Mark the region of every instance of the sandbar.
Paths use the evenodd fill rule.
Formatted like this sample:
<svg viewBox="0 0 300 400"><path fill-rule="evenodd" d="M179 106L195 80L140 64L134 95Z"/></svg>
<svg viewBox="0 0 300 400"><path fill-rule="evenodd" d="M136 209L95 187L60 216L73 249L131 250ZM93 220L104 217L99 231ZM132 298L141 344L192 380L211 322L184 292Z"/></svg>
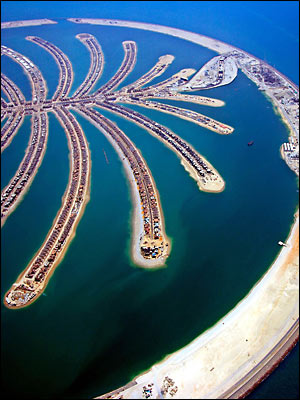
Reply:
<svg viewBox="0 0 300 400"><path fill-rule="evenodd" d="M28 20L16 21L2 22L1 25L1 29L14 28L29 26L43 25L46 24L55 24L58 22L48 19L36 19L34 20Z"/></svg>

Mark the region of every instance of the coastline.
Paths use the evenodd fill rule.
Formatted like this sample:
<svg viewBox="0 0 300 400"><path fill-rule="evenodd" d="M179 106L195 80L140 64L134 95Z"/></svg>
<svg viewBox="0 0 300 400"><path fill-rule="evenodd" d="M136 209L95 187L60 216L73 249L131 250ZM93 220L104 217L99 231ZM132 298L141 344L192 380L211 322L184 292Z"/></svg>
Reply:
<svg viewBox="0 0 300 400"><path fill-rule="evenodd" d="M71 22L76 23L115 26L127 27L158 32L183 39L200 45L216 52L220 54L234 51L234 50L244 54L266 65L283 79L287 81L295 90L299 91L298 86L288 78L276 69L268 64L266 62L244 50L216 39L211 38L201 34L192 32L177 28L174 28L156 24L144 23L132 21L128 21L113 19L102 19L80 18L68 18L67 20ZM238 68L252 81L257 84L240 66ZM272 102L272 96L266 89L266 96L269 97ZM281 107L275 103L275 105L281 112ZM289 125L290 129L294 129Z"/></svg>
<svg viewBox="0 0 300 400"><path fill-rule="evenodd" d="M202 334L191 343L187 347L194 347L196 342L203 341L208 338L208 332L212 333L212 329L215 332L223 326L225 320L226 318L226 326L229 321L231 326L233 325L231 321L234 315L242 316L242 309L249 305L250 296L253 304L258 304L258 299L254 300L254 293L257 293L258 288L265 292L271 287L268 284L276 271L281 269L283 274L289 270L288 265L286 265L287 253L287 248L283 248L278 256L264 275L253 288L249 294L230 312L212 328ZM205 47L212 49L220 54L227 51L237 50L249 55L254 58L257 58L233 46L226 45L222 42L204 37L203 35L190 33L179 29L169 28L151 24L145 24L126 21L106 20L96 20L96 24L107 25L115 24L119 26L126 26L134 28L156 31L178 37L200 44ZM224 384L218 387L216 384L215 379L210 389L210 391L205 394L200 394L199 391L200 386L199 379L203 379L203 385L207 384L204 379L207 375L198 373L197 377L193 376L193 372L198 369L202 362L198 362L190 372L190 376L186 376L184 380L183 376L187 371L181 368L180 375L181 384L187 386L187 381L194 385L193 397L198 398L200 396L205 399L208 395L213 396L210 398L216 398L218 389L220 397L228 389L228 382L227 383L227 389ZM140 386L141 380L145 383L154 370L155 380L157 377L157 368L164 364L168 363L168 360L174 360L180 353L185 359L186 347L168 356L163 361L153 366L148 372L144 372L132 381L130 383L130 389L112 391L112 398L121 394L125 398L137 390L137 385ZM296 220L294 221L289 235L288 242L291 247L290 250L290 254L299 247L299 235L296 239L296 234L299 223L299 209L296 213ZM291 321L299 318L299 311L297 308L298 303L299 285L297 282L295 285L295 291L296 295L294 299L295 303L295 312L292 318L290 314L285 315L291 324ZM299 277L299 259L295 253L293 262L296 267L294 274L294 279L296 282ZM242 369L236 365L234 377L229 384L232 388L237 382L237 374L241 374ZM277 334L277 343L285 339L285 334L284 330L277 330L277 332L273 326L273 332ZM280 107L272 102L275 108L281 115L283 120L289 127L290 131L293 129L285 119ZM255 361L253 355L251 358L253 364L254 360L258 365L262 358L262 353L263 349L261 346L259 351L257 353L257 360ZM293 87L298 89L297 86L271 66L274 71L289 82ZM230 351L230 346L235 344L231 337L228 343L228 351ZM184 394L179 395L191 397L191 388ZM251 366L250 360L245 360L243 367L247 366ZM269 369L270 372L280 361L277 360ZM272 303L264 302L264 307L272 307ZM226 369L223 362L221 373L226 373ZM272 100L271 94L266 91L266 96ZM276 344L273 337L271 345L275 348ZM83 19L89 23L95 23L94 20ZM280 285L281 281L277 279L275 287ZM196 353L196 351L192 349L190 352L192 355ZM226 354L222 354L219 358L226 358ZM256 324L252 324L250 328L254 329ZM73 22L79 22L74 19L68 19ZM98 398L108 398L104 395ZM221 348L225 347L221 341ZM213 357L214 353L210 352L211 357ZM244 370L243 377L247 375ZM262 309L258 310L258 314L262 311ZM213 372L214 368L208 372ZM274 310L276 316L276 307ZM258 336L259 340L263 338ZM181 366L186 365L183 362ZM284 318L281 316L280 321ZM251 390L256 386L252 386ZM268 313L266 317L270 316ZM179 396L175 395L175 398Z"/></svg>
<svg viewBox="0 0 300 400"><path fill-rule="evenodd" d="M35 44L43 49L51 55L55 62L58 68L59 72L59 82L61 82L62 81L63 71L61 66L57 58L53 55L52 51L51 51L43 45L34 41L35 36L28 35L30 36L26 36L26 40L27 40ZM65 98L68 95L72 87L74 76L75 75L72 66L70 69L70 74L71 78L70 79L69 88L67 92L64 96ZM67 65L65 59L71 66L71 64L67 56L63 53L64 60L65 66ZM60 92L61 89L60 89L59 85L58 85L52 97L53 98L54 98L56 94ZM65 83L63 88L65 88L67 83L67 79L66 78ZM46 91L45 100L47 97L47 93ZM46 85L44 78L44 84Z"/></svg>
<svg viewBox="0 0 300 400"><path fill-rule="evenodd" d="M226 321L226 325L228 321L231 325L233 320L229 318L227 321L225 317L229 317L231 313L231 312L235 311L238 307L243 307L241 305L242 303L245 308L250 300L250 296L252 301L253 294L257 289L255 288L259 287L262 290L266 291L271 288L273 287L267 284L270 283L270 280L276 272L277 274L280 269L282 276L288 280L291 278L288 276L284 276L289 273L287 271L292 275L293 280L297 279L298 275L298 271L294 271L290 271L290 269L292 270L292 268L290 268L286 265L284 264L286 263L290 253L285 249L289 249L291 251L298 246L299 246L299 237L297 242L296 238L296 234L294 230L299 224L299 210L295 213L297 214L296 221L294 221L291 231L289 235L288 242L291 247L287 248L282 248L282 250L275 260L272 264L270 268L265 274L258 282L253 288L249 294L229 313L220 321L216 324L216 326L222 322L222 324L225 324L225 319ZM206 395L213 396L220 395L220 396L224 394L225 387L221 383L219 384L223 387L212 388L208 389L209 390L200 396ZM154 371L158 365L167 361L168 360L173 360L172 356L178 355L177 353L182 351L183 350L187 348L185 347L174 354L170 355L160 363L152 367L153 368L153 372L155 375ZM277 340L278 340L279 334L277 331L275 335L275 333L274 334L270 340L272 343L273 346L275 342L275 338ZM183 385L188 386L186 383L187 381L189 384L188 376L185 376L184 379L182 377L182 388L183 390ZM184 364L180 366L184 367L186 362L186 358L191 356L190 352L188 354L181 356L185 359L181 362ZM241 369L236 372L233 379L237 380L237 376L236 374L240 374L242 369L242 368L246 368L246 367L243 363ZM282 332L286 331L291 321L287 321L285 326L282 328ZM199 387L195 387L200 384L196 382L196 386L194 386L195 391L197 396L199 395ZM294 313L293 316L288 316L291 318L289 319L294 319L296 315L299 315L298 311L296 308ZM278 108L278 111L281 115L281 108L277 105L273 103L275 110ZM196 340L205 335L209 331L215 327L211 328L206 332L199 336ZM290 130L292 129L286 119L284 120L284 115L282 118L287 125L289 126ZM223 341L221 341L218 348L221 347L225 347ZM251 363L255 362L254 356L255 355L251 355ZM139 378L144 379L145 372L144 374L139 375ZM281 284L281 280L279 280L275 284L279 286ZM181 373L184 377L184 374L181 372L175 371L178 375L179 377ZM269 307L268 303L263 303L264 307ZM195 364L194 366L190 371L196 370L195 366L199 364ZM71 231L71 237L68 239L71 241L73 237L72 235L73 231ZM236 312L240 312L239 316L242 317L240 308ZM136 237L140 237L134 233L133 234L133 238ZM272 97L265 91L268 98ZM298 292L298 286L296 286L295 291ZM266 318L268 318L270 314L266 313ZM236 49L236 48L232 46L227 46L232 48L231 49ZM262 357L262 355L258 350L259 356L260 357ZM249 361L245 361L245 364L249 364L250 359ZM299 269L299 260L297 259L298 263L297 265ZM209 374L207 375L212 375L216 377L215 373L213 374ZM80 218L78 218L78 223L81 217L81 212L80 214ZM178 362L178 358L177 360L175 356L175 362ZM135 204L134 206L134 210L137 209ZM273 332L275 328L271 327L272 331ZM202 365L206 364L207 366L206 360ZM63 251L60 257L64 255ZM189 345L187 346L191 346L194 341ZM260 352L265 351L263 348ZM84 205L83 204L82 209L86 206ZM211 340L215 337L211 336ZM224 338L220 338L220 340L224 340ZM260 363L262 361L256 361L256 362ZM166 366L171 368L169 364ZM226 384L228 387L228 383L226 380ZM231 386L232 388L233 384L231 381ZM230 391L231 389L230 387L229 389L225 389ZM294 262L293 268L296 265ZM229 342L228 341L229 347L231 342ZM193 354L196 351L192 350ZM206 384L205 380L203 384L203 385ZM294 237L295 241L293 243L293 239ZM277 73L278 73L278 71L274 69ZM90 170L89 172L89 178L90 176ZM212 373L212 370L208 371ZM197 34L196 34L198 36L202 36ZM208 48L210 47L206 46L204 46ZM265 287L258 286L261 285ZM35 299L39 296L37 295ZM217 380L214 377L215 381L214 382ZM234 316L232 315L231 315L232 318ZM224 365L221 366L224 368ZM167 32L163 32L161 33L165 33ZM245 53L247 52L241 51ZM88 193L89 189L87 189ZM74 235L75 237L75 233L74 231ZM275 265L277 265L276 269ZM231 327L232 331L233 327ZM285 337L283 334L283 338ZM205 376L203 373L203 377ZM140 384L142 381L138 383ZM242 50L237 49L240 51ZM87 187L90 187L90 183L89 186ZM285 76L284 79L286 79ZM47 282L47 280L44 281ZM146 24L149 25L151 24ZM175 36L177 35L172 35ZM219 50L214 50L217 51ZM126 167L125 170L126 172ZM32 303L28 304L29 305ZM273 314L273 309L272 312ZM276 338L275 337L277 334ZM224 354L225 356L225 351ZM210 358L209 361L211 360ZM220 393L222 394L217 394ZM177 397L176 395L175 398Z"/></svg>
<svg viewBox="0 0 300 400"><path fill-rule="evenodd" d="M118 26L127 27L163 33L183 39L200 45L216 52L220 54L236 50L258 60L267 65L279 74L284 79L288 81L294 88L298 90L297 85L273 67L257 57L235 46L226 43L218 39L216 39L197 33L177 28L174 28L162 25L141 22L112 19L105 19L97 18L99 19L87 18L67 18L67 20L74 23L91 24L99 25Z"/></svg>
<svg viewBox="0 0 300 400"><path fill-rule="evenodd" d="M297 341L299 321L298 289L297 280L299 276L299 261L298 257L299 239L299 209L296 210L295 219L286 242L289 247L283 247L270 268L244 298L225 316L213 326L199 336L186 346L166 357L133 379L126 389L111 391L111 398L121 395L125 398L132 398L142 392L142 387L155 380L160 386L165 376L172 377L179 389L174 398L228 398L233 391L247 389L248 380L243 378L263 370L265 377L277 366L283 357L282 355L268 366L268 374L263 369L266 365L261 363L269 354L277 356L273 350L280 341L287 342L286 336L295 323L296 333L292 344L284 351L285 356ZM96 398L107 398L106 394ZM261 380L262 376L258 377L256 383ZM256 385L251 385L252 390Z"/></svg>

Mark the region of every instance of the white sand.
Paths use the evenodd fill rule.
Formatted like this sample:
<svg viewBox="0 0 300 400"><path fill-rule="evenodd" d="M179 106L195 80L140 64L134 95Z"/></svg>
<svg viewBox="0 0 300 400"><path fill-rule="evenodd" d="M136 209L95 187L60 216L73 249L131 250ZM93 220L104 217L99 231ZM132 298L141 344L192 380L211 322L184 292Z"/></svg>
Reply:
<svg viewBox="0 0 300 400"><path fill-rule="evenodd" d="M288 242L288 247L283 247L278 257L266 274L244 299L228 314L213 327L197 338L184 348L178 351L135 379L138 384L119 392L125 398L142 398L142 386L151 382L155 383L153 391L154 397L162 395L157 390L161 388L164 377L169 376L174 380L178 390L173 398L216 398L232 388L237 382L248 374L275 346L286 334L289 329L299 317L299 258L298 254L299 244L298 228L299 224L298 212L297 219L293 226ZM98 19L94 20L82 19L78 21L70 18L73 22L123 26L160 32L185 39L211 49L221 54L234 50L241 50L217 40L200 35L178 29L151 24L123 21ZM171 398L169 394L164 393L164 397Z"/></svg>
<svg viewBox="0 0 300 400"><path fill-rule="evenodd" d="M262 279L242 301L228 314L212 328L200 336L187 346L153 367L149 372L142 375L136 379L139 384L122 392L123 398L140 398L143 384L154 382L156 391L162 384L163 378L167 375L174 379L178 391L173 398L216 398L232 387L239 380L247 374L285 335L288 330L299 317L299 307L298 303L299 291L299 260L298 256L299 240L298 234L299 216L293 227L292 232L288 240L288 247L283 247L275 262ZM80 23L90 23L104 25L116 25L148 30L164 33L185 39L211 49L219 53L235 50L241 50L217 40L183 30L156 25L125 21L97 19L81 19ZM80 22L75 19L68 19L74 22ZM164 397L171 397L168 393Z"/></svg>
<svg viewBox="0 0 300 400"><path fill-rule="evenodd" d="M299 238L298 230L299 220L298 216L287 242L288 247L282 247L280 254L270 269L245 298L228 314L215 325L197 338L187 346L169 356L146 372L134 379L138 384L121 392L123 398L141 398L143 386L153 382L155 385L153 390L154 398L159 394L157 389L162 387L163 380L167 376L173 379L179 390L173 398L222 398L223 393L232 387L255 367L274 347L287 332L297 319L299 314L298 294L299 262L298 256ZM171 398L170 394L165 394L165 398Z"/></svg>
<svg viewBox="0 0 300 400"><path fill-rule="evenodd" d="M28 20L18 21L2 22L1 25L1 29L13 28L29 26L43 25L46 24L55 24L58 22L48 19L36 19L34 20Z"/></svg>

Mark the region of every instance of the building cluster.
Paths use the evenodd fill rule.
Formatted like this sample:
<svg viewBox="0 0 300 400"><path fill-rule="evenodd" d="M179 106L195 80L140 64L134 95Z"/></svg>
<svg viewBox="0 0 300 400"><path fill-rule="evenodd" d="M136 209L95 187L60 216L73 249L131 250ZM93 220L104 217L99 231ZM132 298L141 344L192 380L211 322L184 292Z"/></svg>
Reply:
<svg viewBox="0 0 300 400"><path fill-rule="evenodd" d="M76 91L72 97L81 97L87 94L95 84L99 78L102 72L103 66L103 54L100 46L98 42L92 35L88 34L80 34L76 36L88 49L90 53L91 57L91 66L89 70L88 74L82 84Z"/></svg>
<svg viewBox="0 0 300 400"><path fill-rule="evenodd" d="M178 387L175 385L175 381L169 377L167 376L166 376L163 381L162 385L162 389L161 391L163 395L167 394L168 393L173 397L177 392L178 391Z"/></svg>
<svg viewBox="0 0 300 400"><path fill-rule="evenodd" d="M196 95L184 94L176 92L169 90L163 90L158 93L155 96L154 93L147 93L147 96L145 97L143 93L141 93L141 97L145 98L150 98L153 97L161 99L178 100L197 103L197 104L206 105L215 105L216 101L215 99ZM219 104L223 105L224 103L219 100L218 101ZM135 96L137 96L137 93L135 93Z"/></svg>
<svg viewBox="0 0 300 400"><path fill-rule="evenodd" d="M247 63L247 68L251 73L255 75L256 79L261 82L266 84L269 87L276 87L281 86L283 82L284 83L283 79L279 76L266 64L258 62L252 60L248 65Z"/></svg>
<svg viewBox="0 0 300 400"><path fill-rule="evenodd" d="M125 56L123 61L119 69L116 73L110 80L94 93L94 95L102 94L110 91L117 87L128 75L134 67L136 59L136 55L137 51L136 43L132 41L123 41L123 47L125 52Z"/></svg>
<svg viewBox="0 0 300 400"><path fill-rule="evenodd" d="M51 43L38 37L32 36L28 36L27 39L39 45L44 48L53 55L56 61L59 66L60 72L60 81L52 100L54 101L58 99L58 98L62 98L66 96L69 92L71 87L73 77L72 68L71 64L65 54L58 48Z"/></svg>
<svg viewBox="0 0 300 400"><path fill-rule="evenodd" d="M38 293L39 284L45 280L47 274L50 270L65 245L80 211L80 208L83 202L88 183L87 174L88 176L88 151L85 139L81 129L72 114L68 112L66 108L62 107L55 109L55 112L65 128L72 150L72 163L71 180L69 183L67 193L64 198L63 204L55 223L42 247L26 271L21 285L16 286L7 296L6 300L8 304L12 306L21 305L33 298Z"/></svg>
<svg viewBox="0 0 300 400"><path fill-rule="evenodd" d="M143 389L143 393L142 391L143 398L146 398L147 399L152 397L153 393L153 389L154 383L151 383L146 386L144 384Z"/></svg>
<svg viewBox="0 0 300 400"><path fill-rule="evenodd" d="M24 158L15 176L11 180L5 189L1 192L1 219L5 218L9 212L11 212L12 208L18 201L28 184L30 178L32 178L36 172L37 167L41 159L42 153L45 148L47 129L47 117L43 112L39 116L35 115L33 117L33 127L29 145Z"/></svg>
<svg viewBox="0 0 300 400"><path fill-rule="evenodd" d="M130 110L120 105L108 103L109 102L98 102L94 102L100 107L116 112L137 123L145 127L153 134L163 140L179 154L181 158L185 159L188 163L202 179L203 184L208 180L217 179L217 177L213 177L215 174L194 150L178 136L176 135L165 127L153 121L147 117L133 110Z"/></svg>
<svg viewBox="0 0 300 400"><path fill-rule="evenodd" d="M169 113L174 114L179 117L187 118L191 120L195 123L222 134L229 134L233 132L233 128L227 125L222 124L214 119L207 117L194 111L184 109L173 106L172 105L139 99L134 97L128 99L128 102L144 106L150 108L155 108L161 111Z"/></svg>
<svg viewBox="0 0 300 400"><path fill-rule="evenodd" d="M24 111L16 112L16 113L11 114L8 118L1 130L1 150L8 146L13 137L17 132L23 121L23 120Z"/></svg>
<svg viewBox="0 0 300 400"><path fill-rule="evenodd" d="M103 56L101 48L97 41L92 35L82 34L76 37L86 45L90 53L91 65L85 80L72 97L67 98L73 79L72 66L66 55L54 45L33 35L26 38L46 49L54 58L60 68L60 78L54 97L46 100L47 91L45 82L40 71L30 60L3 45L2 52L12 58L23 67L32 84L32 101L26 101L20 90L3 75L2 86L9 99L9 104L2 100L3 107L8 118L2 130L2 141L13 137L25 115L32 115L32 131L29 144L24 157L14 177L2 192L1 203L1 217L4 221L28 187L35 174L43 156L48 134L48 125L47 112L52 110L64 127L70 145L72 158L70 178L61 208L42 246L21 277L7 294L6 304L13 307L24 305L40 292L49 273L57 265L59 256L66 248L73 228L78 220L88 186L89 158L85 137L75 118L66 108L71 107L81 112L99 126L110 137L126 159L132 173L140 201L143 226L143 231L139 239L140 253L145 259L155 259L165 256L168 244L164 236L161 213L158 196L148 167L133 144L119 128L96 111L90 108L95 105L121 115L141 125L168 145L189 164L204 183L217 180L218 176L191 147L171 131L139 113L116 104L115 101L120 101L123 88L118 92L112 92L127 76L134 67L137 52L136 43L131 41L123 42L125 54L121 67L110 80L93 94L88 93L98 79L103 69ZM158 84L132 93L143 99L150 95L155 96L162 92L170 94L169 89L185 80L192 70L182 70L177 74ZM140 87L162 73L173 59L173 56L164 56L150 71L125 89L127 98L131 96L127 89ZM180 116L196 117L193 113L170 106L157 103L152 103L157 107ZM197 114L198 122L208 123L209 120Z"/></svg>
<svg viewBox="0 0 300 400"><path fill-rule="evenodd" d="M18 87L7 77L2 73L1 76L1 88L6 94L8 98L12 103L11 105L10 103L11 108L14 104L16 106L21 105L25 103L25 99L22 93ZM8 106L9 105L5 104L4 107Z"/></svg>
<svg viewBox="0 0 300 400"><path fill-rule="evenodd" d="M32 84L33 92L33 104L39 104L43 103L46 97L47 92L46 91L46 86L43 78L38 68L26 57L3 45L1 45L1 52L6 55L12 58L21 65L25 72L29 77Z"/></svg>
<svg viewBox="0 0 300 400"><path fill-rule="evenodd" d="M143 219L144 234L141 240L141 253L144 258L157 258L162 255L165 245L162 234L161 219L156 192L148 169L145 162L142 158L134 145L118 127L95 110L91 110L81 106L77 108L99 126L103 128L107 134L111 137L128 161L139 193L141 208Z"/></svg>
<svg viewBox="0 0 300 400"><path fill-rule="evenodd" d="M167 68L174 58L170 56L170 62L164 62L158 61L156 65L152 68L145 74L143 76L133 83L120 90L122 92L124 92L124 90L129 93L139 91L141 86L142 86L154 79L156 77L162 74Z"/></svg>
<svg viewBox="0 0 300 400"><path fill-rule="evenodd" d="M289 138L289 142L287 143L283 143L282 147L283 153L282 151L282 155L288 166L299 176L299 143L298 139L294 136L290 136Z"/></svg>

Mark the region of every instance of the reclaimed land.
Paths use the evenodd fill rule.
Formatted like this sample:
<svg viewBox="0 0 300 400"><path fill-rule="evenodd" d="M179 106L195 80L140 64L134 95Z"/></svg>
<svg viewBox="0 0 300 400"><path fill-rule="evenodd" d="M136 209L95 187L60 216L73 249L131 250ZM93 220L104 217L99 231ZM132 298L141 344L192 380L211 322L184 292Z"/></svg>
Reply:
<svg viewBox="0 0 300 400"><path fill-rule="evenodd" d="M115 398L121 396L126 399L135 394L141 396L146 393L146 382L151 385L154 370L156 379L158 379L158 370L162 371L166 367L168 368L160 375L160 379L164 373L178 376L178 385L168 377L164 377L160 382L165 396L167 391L177 389L171 393L171 397L206 398L227 398L241 390L237 396L242 397L249 393L278 363L282 357L277 345L282 342L288 344L291 340L288 334L293 327L294 332L292 342L297 341L299 336L299 312L298 307L299 285L299 260L298 256L299 242L298 228L299 224L299 212L297 211L291 232L287 242L288 246L283 248L273 265L269 269L261 281L252 289L251 293L222 320L207 332L201 335L186 348L180 350L162 362L152 367L150 371L133 380L133 386L124 390L117 390L99 398ZM179 29L151 24L126 21L102 19L89 19L71 18L70 21L77 23L85 23L114 26L122 26L159 32L182 38L211 49L221 54L236 50L248 56L248 53L218 40ZM256 311L256 318L243 317L243 309L250 306L250 298L252 311ZM265 350L269 345L269 350L273 355L265 372L266 365L262 365L266 355ZM206 353L204 360L199 359L195 343L201 348L201 341ZM283 75L268 65L268 67L298 91L298 88ZM254 370L254 365L256 370L255 380L247 385L249 371ZM187 368L187 353L189 353L189 360L193 360L193 368ZM242 361L238 354L246 354L248 358ZM274 101L280 113L284 114L278 103ZM219 359L219 368L211 364ZM246 331L242 329L241 322L244 318L245 327ZM227 334L223 331L226 319ZM291 133L293 128L287 119ZM171 366L168 360L172 358L173 362ZM266 90L266 95L271 96L270 92ZM226 367L231 363L232 370ZM247 75L251 80L255 81L252 76ZM252 332L252 341L248 338ZM209 370L205 365L212 365ZM233 323L232 315L236 315ZM285 352L292 348L291 344ZM266 317L266 324L262 324ZM213 339L218 332L217 338Z"/></svg>

